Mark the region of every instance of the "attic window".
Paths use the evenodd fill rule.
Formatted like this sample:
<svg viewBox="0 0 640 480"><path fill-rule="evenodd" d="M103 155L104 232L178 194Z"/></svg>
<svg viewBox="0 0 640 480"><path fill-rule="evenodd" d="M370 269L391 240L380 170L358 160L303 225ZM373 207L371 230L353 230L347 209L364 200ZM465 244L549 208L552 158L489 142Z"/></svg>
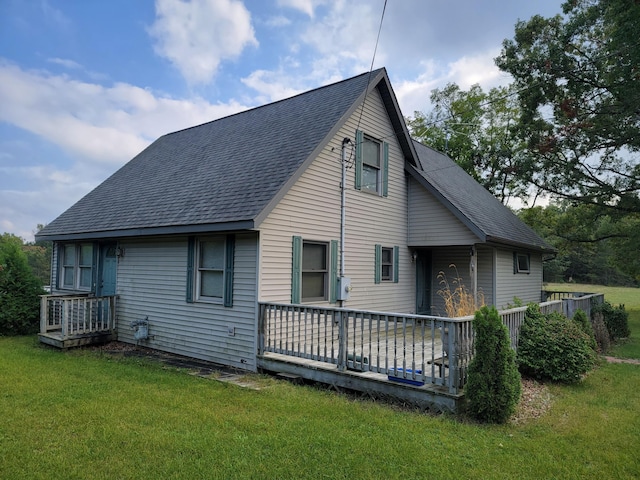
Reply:
<svg viewBox="0 0 640 480"><path fill-rule="evenodd" d="M355 148L356 152L355 167L355 189L376 194L384 197L388 196L389 145L388 143L364 134L361 130L357 130Z"/></svg>
<svg viewBox="0 0 640 480"><path fill-rule="evenodd" d="M526 273L526 274L530 273L530 258L529 254L521 253L514 253L514 273L518 274L519 273Z"/></svg>

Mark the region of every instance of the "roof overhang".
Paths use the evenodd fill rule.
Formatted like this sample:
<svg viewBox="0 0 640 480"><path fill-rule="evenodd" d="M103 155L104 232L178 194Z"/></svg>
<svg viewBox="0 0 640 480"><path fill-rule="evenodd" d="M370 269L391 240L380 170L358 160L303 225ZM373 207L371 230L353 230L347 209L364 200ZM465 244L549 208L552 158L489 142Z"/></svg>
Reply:
<svg viewBox="0 0 640 480"><path fill-rule="evenodd" d="M250 230L254 228L254 220L245 220L243 221L226 222L209 224L183 225L151 227L88 232L80 232L64 234L36 234L35 236L38 241L74 241L108 239L164 235L184 235L231 231Z"/></svg>

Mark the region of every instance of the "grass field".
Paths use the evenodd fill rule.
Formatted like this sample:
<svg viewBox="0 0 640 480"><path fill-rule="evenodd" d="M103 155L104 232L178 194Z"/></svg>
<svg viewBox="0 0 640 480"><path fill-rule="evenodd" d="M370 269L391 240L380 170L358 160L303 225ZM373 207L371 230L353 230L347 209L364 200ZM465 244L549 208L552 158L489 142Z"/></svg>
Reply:
<svg viewBox="0 0 640 480"><path fill-rule="evenodd" d="M447 416L435 417L383 403L356 399L312 386L296 386L264 376L254 376L258 391L195 376L156 363L83 350L63 352L40 346L34 337L0 338L0 479L218 478L222 479L303 478L368 479L420 478L585 479L631 479L640 476L640 457L637 451L640 426L640 366L624 364L602 364L581 383L572 387L550 386L552 406L543 416L522 423L497 426L477 425Z"/></svg>

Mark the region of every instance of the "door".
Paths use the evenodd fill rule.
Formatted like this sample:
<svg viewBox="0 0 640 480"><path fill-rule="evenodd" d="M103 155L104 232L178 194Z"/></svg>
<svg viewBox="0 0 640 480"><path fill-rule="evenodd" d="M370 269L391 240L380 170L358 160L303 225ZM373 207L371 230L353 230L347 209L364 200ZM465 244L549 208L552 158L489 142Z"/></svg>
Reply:
<svg viewBox="0 0 640 480"><path fill-rule="evenodd" d="M100 296L110 296L116 294L117 262L116 249L116 244L106 244L101 246L100 253L100 268L99 273L97 295Z"/></svg>
<svg viewBox="0 0 640 480"><path fill-rule="evenodd" d="M432 254L431 250L418 250L416 260L416 314L429 315L431 314L432 295Z"/></svg>

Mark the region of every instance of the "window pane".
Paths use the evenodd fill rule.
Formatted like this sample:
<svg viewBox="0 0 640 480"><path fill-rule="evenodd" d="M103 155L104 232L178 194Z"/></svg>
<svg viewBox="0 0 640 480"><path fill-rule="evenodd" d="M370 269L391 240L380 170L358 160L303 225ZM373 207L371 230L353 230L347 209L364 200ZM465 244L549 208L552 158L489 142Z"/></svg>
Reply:
<svg viewBox="0 0 640 480"><path fill-rule="evenodd" d="M529 259L527 255L520 255L520 253L517 257L518 267L518 271L522 272L526 272L529 271Z"/></svg>
<svg viewBox="0 0 640 480"><path fill-rule="evenodd" d="M71 244L72 245L66 245L64 246L63 263L66 267L66 265L72 266L75 265L75 245Z"/></svg>
<svg viewBox="0 0 640 480"><path fill-rule="evenodd" d="M92 262L93 250L92 245L81 245L80 250L80 265L85 266L91 266Z"/></svg>
<svg viewBox="0 0 640 480"><path fill-rule="evenodd" d="M217 239L215 240L208 240L200 243L200 268L215 269L224 270L224 239Z"/></svg>
<svg viewBox="0 0 640 480"><path fill-rule="evenodd" d="M74 283L74 271L73 267L64 267L63 270L63 286L69 286L73 287Z"/></svg>
<svg viewBox="0 0 640 480"><path fill-rule="evenodd" d="M378 143L371 140L365 138L363 142L363 164L372 166L380 168L380 154L379 156L380 147Z"/></svg>
<svg viewBox="0 0 640 480"><path fill-rule="evenodd" d="M200 271L200 296L209 297L215 297L222 298L223 292L223 272L213 271Z"/></svg>
<svg viewBox="0 0 640 480"><path fill-rule="evenodd" d="M302 277L302 299L308 299L325 298L325 272L303 272Z"/></svg>
<svg viewBox="0 0 640 480"><path fill-rule="evenodd" d="M79 287L88 288L92 287L91 286L92 275L91 274L91 268L80 268L80 280Z"/></svg>
<svg viewBox="0 0 640 480"><path fill-rule="evenodd" d="M381 276L382 280L391 280L392 278L392 273L391 275L392 270L392 266L390 265L382 265L382 269Z"/></svg>
<svg viewBox="0 0 640 480"><path fill-rule="evenodd" d="M363 165L362 174L362 188L367 190L376 191L378 190L378 181L379 169L367 165Z"/></svg>
<svg viewBox="0 0 640 480"><path fill-rule="evenodd" d="M385 264L391 264L392 262L393 250L388 248L383 248L382 251L382 263Z"/></svg>
<svg viewBox="0 0 640 480"><path fill-rule="evenodd" d="M322 271L326 270L326 245L324 244L304 243L303 248L303 258L302 267L303 271Z"/></svg>

